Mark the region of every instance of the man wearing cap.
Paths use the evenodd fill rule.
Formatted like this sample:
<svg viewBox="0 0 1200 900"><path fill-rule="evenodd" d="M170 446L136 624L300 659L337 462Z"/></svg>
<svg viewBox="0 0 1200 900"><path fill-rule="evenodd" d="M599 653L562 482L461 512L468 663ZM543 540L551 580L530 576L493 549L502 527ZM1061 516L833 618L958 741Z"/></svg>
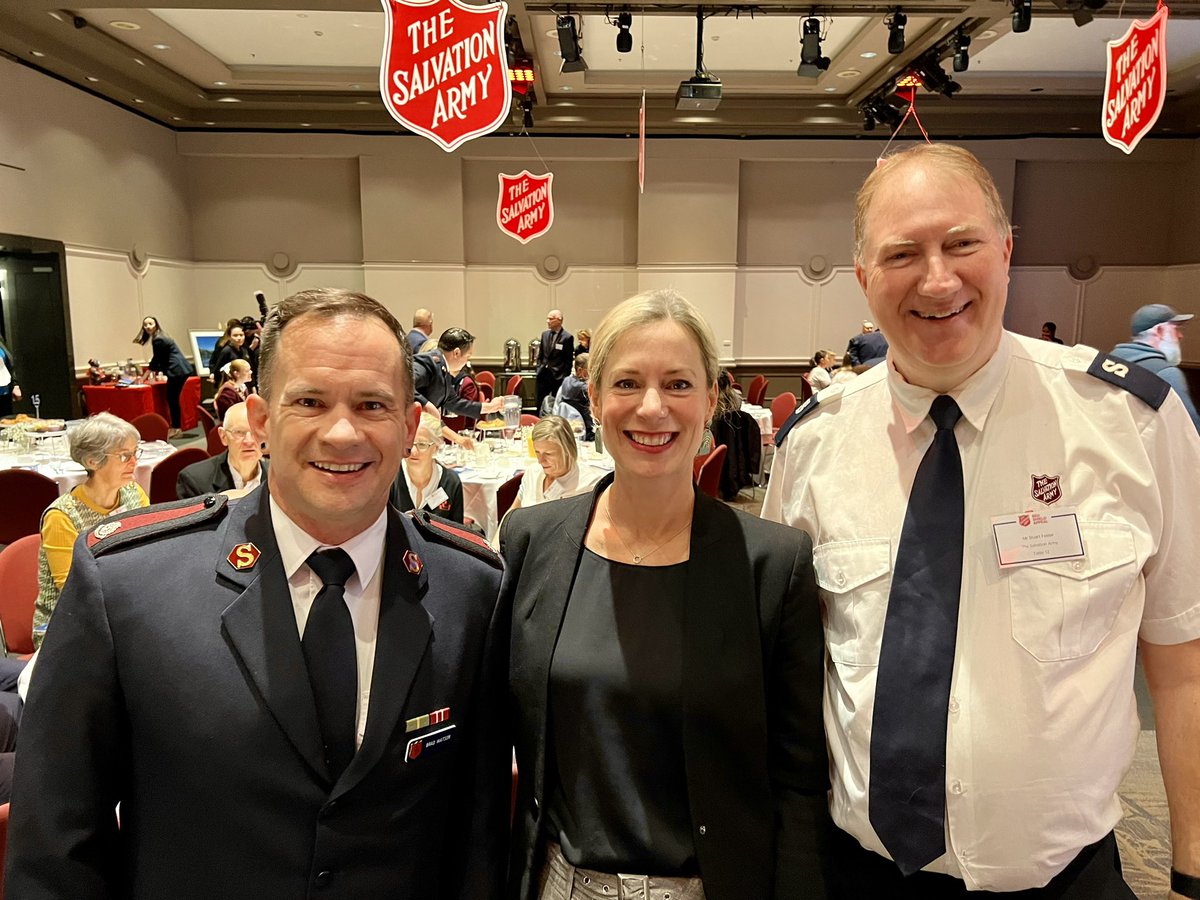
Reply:
<svg viewBox="0 0 1200 900"><path fill-rule="evenodd" d="M1135 312L1131 320L1132 341L1116 345L1112 351L1113 355L1134 363L1156 374L1170 385L1179 396L1198 431L1200 431L1200 416L1191 397L1185 376L1179 367L1181 359L1181 324L1193 318L1193 314L1181 314L1166 304L1150 304L1142 307Z"/></svg>

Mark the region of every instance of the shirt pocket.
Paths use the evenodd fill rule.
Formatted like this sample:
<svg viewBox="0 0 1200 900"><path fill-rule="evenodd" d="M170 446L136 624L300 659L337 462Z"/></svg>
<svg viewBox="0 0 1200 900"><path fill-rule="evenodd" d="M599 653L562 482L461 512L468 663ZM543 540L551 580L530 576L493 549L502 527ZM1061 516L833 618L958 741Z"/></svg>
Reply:
<svg viewBox="0 0 1200 900"><path fill-rule="evenodd" d="M891 540L886 538L825 543L814 548L814 569L825 607L827 645L831 658L838 663L855 666L877 666L891 580Z"/></svg>
<svg viewBox="0 0 1200 900"><path fill-rule="evenodd" d="M1094 652L1108 635L1139 571L1132 528L1126 524L1081 522L1080 527L1086 554L1085 558L1026 566L1012 570L1008 577L1013 638L1038 661L1049 662L1081 658Z"/></svg>

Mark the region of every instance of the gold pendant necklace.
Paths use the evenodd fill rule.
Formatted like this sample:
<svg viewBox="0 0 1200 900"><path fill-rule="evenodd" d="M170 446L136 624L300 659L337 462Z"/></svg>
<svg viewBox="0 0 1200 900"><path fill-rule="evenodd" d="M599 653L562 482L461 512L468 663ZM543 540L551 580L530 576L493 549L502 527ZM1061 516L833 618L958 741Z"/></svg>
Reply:
<svg viewBox="0 0 1200 900"><path fill-rule="evenodd" d="M647 558L665 546L691 525L690 516L684 525L650 550L641 554L637 553L624 538L612 517L609 507L610 503L606 502L604 512L610 525L620 541L632 558L634 565L640 565Z"/></svg>

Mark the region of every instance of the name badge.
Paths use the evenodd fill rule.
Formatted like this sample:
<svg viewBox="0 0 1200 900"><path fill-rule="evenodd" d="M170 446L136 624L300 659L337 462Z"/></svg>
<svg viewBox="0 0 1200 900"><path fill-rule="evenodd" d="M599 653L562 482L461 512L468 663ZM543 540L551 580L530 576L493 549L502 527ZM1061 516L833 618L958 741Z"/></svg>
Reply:
<svg viewBox="0 0 1200 900"><path fill-rule="evenodd" d="M1051 513L1032 511L992 518L992 528L999 566L1003 569L1033 564L1083 558L1085 553L1075 508L1065 508Z"/></svg>
<svg viewBox="0 0 1200 900"><path fill-rule="evenodd" d="M563 349L563 342L559 342L555 344L555 349L559 351Z"/></svg>
<svg viewBox="0 0 1200 900"><path fill-rule="evenodd" d="M448 501L448 496L440 486L435 492L423 500L422 506L429 509L436 509L442 504Z"/></svg>
<svg viewBox="0 0 1200 900"><path fill-rule="evenodd" d="M456 725L450 725L422 736L413 738L406 744L405 762L410 763L423 756L442 749L449 744L453 736Z"/></svg>

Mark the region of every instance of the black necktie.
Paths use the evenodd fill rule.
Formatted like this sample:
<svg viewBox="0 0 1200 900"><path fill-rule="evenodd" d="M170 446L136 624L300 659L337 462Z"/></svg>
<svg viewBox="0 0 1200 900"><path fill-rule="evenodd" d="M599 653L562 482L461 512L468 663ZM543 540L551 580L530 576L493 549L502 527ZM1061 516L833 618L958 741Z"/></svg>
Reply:
<svg viewBox="0 0 1200 900"><path fill-rule="evenodd" d="M318 720L325 748L325 758L332 778L336 781L349 763L355 751L358 680L356 649L352 619L344 598L344 585L355 572L354 562L345 551L336 548L312 553L306 562L324 584L313 602L303 634L302 646L318 714Z"/></svg>
<svg viewBox="0 0 1200 900"><path fill-rule="evenodd" d="M955 651L963 556L964 502L962 464L953 429L962 413L951 396L939 395L929 411L938 431L922 460L913 483L897 553L878 666L870 752L869 815L874 830L905 876L911 874L944 854L945 764L948 705Z"/></svg>

